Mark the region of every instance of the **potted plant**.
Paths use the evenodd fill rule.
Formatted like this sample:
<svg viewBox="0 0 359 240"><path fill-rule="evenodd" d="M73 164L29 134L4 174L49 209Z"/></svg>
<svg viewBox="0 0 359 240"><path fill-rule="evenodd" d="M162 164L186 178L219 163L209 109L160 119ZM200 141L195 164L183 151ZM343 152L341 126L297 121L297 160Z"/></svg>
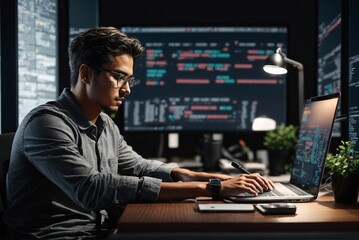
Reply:
<svg viewBox="0 0 359 240"><path fill-rule="evenodd" d="M338 146L336 154L328 154L326 161L326 166L329 170L331 174L332 182L332 186L334 197L336 202L341 203L356 203L358 196L359 170L359 154L353 151L353 143L350 141L341 141L341 144Z"/></svg>
<svg viewBox="0 0 359 240"><path fill-rule="evenodd" d="M267 132L264 137L264 146L268 149L269 163L269 175L279 175L284 173L285 166L292 157L293 155L297 140L297 126L281 124L275 129Z"/></svg>

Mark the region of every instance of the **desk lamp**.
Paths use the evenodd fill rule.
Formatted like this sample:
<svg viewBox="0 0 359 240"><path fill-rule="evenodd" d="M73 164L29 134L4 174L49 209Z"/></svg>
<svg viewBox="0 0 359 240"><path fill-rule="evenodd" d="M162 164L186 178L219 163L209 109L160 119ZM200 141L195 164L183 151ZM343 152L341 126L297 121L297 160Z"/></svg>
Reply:
<svg viewBox="0 0 359 240"><path fill-rule="evenodd" d="M252 124L252 130L255 131L267 131L274 130L276 127L276 121L273 119L269 118L265 116L262 116L255 118Z"/></svg>
<svg viewBox="0 0 359 240"><path fill-rule="evenodd" d="M286 67L287 63L298 69L298 91L299 97L298 95L299 101L299 120L301 119L302 109L303 111L304 99L304 69L302 64L296 61L286 57L286 56L281 50L281 48L278 48L275 53L269 56L268 57L265 61L263 68L265 72L276 75L280 75L288 73Z"/></svg>

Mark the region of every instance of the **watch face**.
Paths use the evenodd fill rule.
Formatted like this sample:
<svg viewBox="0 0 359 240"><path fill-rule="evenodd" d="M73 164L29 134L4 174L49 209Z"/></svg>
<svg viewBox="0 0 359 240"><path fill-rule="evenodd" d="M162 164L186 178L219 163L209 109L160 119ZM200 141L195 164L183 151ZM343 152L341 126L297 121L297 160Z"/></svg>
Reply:
<svg viewBox="0 0 359 240"><path fill-rule="evenodd" d="M214 200L218 200L220 198L221 186L221 180L219 179L209 179L209 185L212 196L213 201Z"/></svg>
<svg viewBox="0 0 359 240"><path fill-rule="evenodd" d="M210 179L209 181L210 185L215 186L220 186L221 184L221 183L220 179Z"/></svg>

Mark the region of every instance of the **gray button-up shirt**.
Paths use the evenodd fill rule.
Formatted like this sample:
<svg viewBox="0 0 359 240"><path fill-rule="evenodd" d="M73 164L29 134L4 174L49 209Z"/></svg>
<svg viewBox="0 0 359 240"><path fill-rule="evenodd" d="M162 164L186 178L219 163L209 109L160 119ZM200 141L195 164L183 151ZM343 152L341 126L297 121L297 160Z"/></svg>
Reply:
<svg viewBox="0 0 359 240"><path fill-rule="evenodd" d="M9 230L10 236L20 239L27 239L33 237L39 237L55 239L59 238L64 239L80 236L87 236L92 237L96 235L95 221L97 212L101 210L116 209L116 207L131 202L139 202L156 201L160 190L161 181L172 181L170 174L173 166L157 161L145 160L128 146L115 123L106 114L101 113L95 126L89 122L75 101L69 89L65 89L57 101L47 103L31 111L25 118L19 127L14 140L7 182L7 209L4 216L4 220Z"/></svg>

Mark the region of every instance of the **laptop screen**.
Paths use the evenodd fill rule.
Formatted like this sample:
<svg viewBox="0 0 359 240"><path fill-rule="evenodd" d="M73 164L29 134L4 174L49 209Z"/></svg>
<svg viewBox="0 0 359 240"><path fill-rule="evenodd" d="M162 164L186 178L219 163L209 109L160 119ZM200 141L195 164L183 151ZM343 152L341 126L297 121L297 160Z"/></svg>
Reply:
<svg viewBox="0 0 359 240"><path fill-rule="evenodd" d="M303 110L300 129L297 142L295 158L291 175L291 183L308 192L315 195L318 193L324 169L324 165L328 149L330 144L332 128L340 95L340 93L316 97L306 102Z"/></svg>

